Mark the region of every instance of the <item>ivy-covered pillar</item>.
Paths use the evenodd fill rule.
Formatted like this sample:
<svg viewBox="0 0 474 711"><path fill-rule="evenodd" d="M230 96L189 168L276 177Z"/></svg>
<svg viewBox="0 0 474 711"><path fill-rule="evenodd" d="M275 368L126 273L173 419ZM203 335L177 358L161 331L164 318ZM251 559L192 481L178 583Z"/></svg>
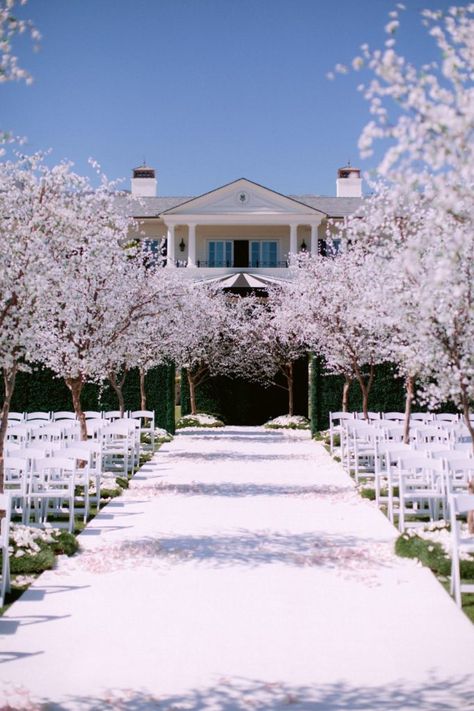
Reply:
<svg viewBox="0 0 474 711"><path fill-rule="evenodd" d="M146 379L147 401L148 408L155 411L155 418L156 426L165 429L174 435L175 429L175 367L173 363L158 366L147 373Z"/></svg>
<svg viewBox="0 0 474 711"><path fill-rule="evenodd" d="M309 380L310 384L309 391L310 398L309 408L309 412L311 424L311 433L313 437L322 429L322 414L321 410L322 394L322 365L321 358L312 353L309 359Z"/></svg>
<svg viewBox="0 0 474 711"><path fill-rule="evenodd" d="M190 397L189 388L186 369L182 368L181 371L181 380L180 395L181 415L182 417L191 414Z"/></svg>
<svg viewBox="0 0 474 711"><path fill-rule="evenodd" d="M166 366L167 370L167 386L166 390L167 392L166 401L167 431L174 435L176 427L175 407L176 405L176 371L175 364L172 363Z"/></svg>

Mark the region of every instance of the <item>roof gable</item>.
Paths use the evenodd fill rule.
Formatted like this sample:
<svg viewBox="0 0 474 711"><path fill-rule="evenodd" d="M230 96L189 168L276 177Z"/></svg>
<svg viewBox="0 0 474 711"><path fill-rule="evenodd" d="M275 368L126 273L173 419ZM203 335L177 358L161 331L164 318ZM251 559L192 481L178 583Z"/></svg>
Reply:
<svg viewBox="0 0 474 711"><path fill-rule="evenodd" d="M208 214L217 215L221 214L268 215L289 214L326 215L323 211L308 205L293 198L288 197L244 178L241 178L195 198L190 199L163 212L162 215L204 215Z"/></svg>

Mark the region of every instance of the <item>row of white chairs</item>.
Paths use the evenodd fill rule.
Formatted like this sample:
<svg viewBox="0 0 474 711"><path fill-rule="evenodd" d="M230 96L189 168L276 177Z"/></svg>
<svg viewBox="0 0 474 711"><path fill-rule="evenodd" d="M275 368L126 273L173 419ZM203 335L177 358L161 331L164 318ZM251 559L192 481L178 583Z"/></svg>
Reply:
<svg viewBox="0 0 474 711"><path fill-rule="evenodd" d="M46 524L48 514L54 510L57 514L63 512L66 503L69 520L69 530L73 529L76 508L83 508L84 522L88 519L91 501L95 501L99 508L101 492L101 478L103 471L103 448L100 443L92 441L86 442L71 442L60 448L55 448L48 444L41 446L7 448L7 452L4 461L4 474L5 490L12 498L13 513L20 516L24 524L29 523L33 513L37 524ZM81 497L76 497L76 487L82 487L84 492ZM90 496L91 483L95 487L95 495ZM59 489L63 490L63 495L56 493Z"/></svg>
<svg viewBox="0 0 474 711"><path fill-rule="evenodd" d="M43 431L48 427L61 426L65 429L70 430L75 424L77 432L78 419L74 411L37 411L35 412L10 412L8 416L8 423L10 427L17 425L30 426L34 424L42 427ZM86 421L95 420L102 420L113 422L124 419L131 419L140 421L140 435L145 434L149 435L152 451L154 450L155 438L155 412L151 410L143 410L127 411L122 415L119 410L114 410L110 411L84 411ZM44 431L43 436L47 433ZM54 429L50 431L54 433Z"/></svg>
<svg viewBox="0 0 474 711"><path fill-rule="evenodd" d="M368 420L362 412L331 412L329 416L329 433L331 454L334 453L335 442L336 436L340 435L343 428L343 423L348 420L356 420L365 422L366 424L373 423L381 427L403 427L405 414L401 412L368 412ZM420 429L422 425L438 429L442 428L445 431L451 433L453 439L469 438L469 432L460 415L451 413L416 412L411 414L410 422L412 430ZM404 429L399 429L402 434Z"/></svg>
<svg viewBox="0 0 474 711"><path fill-rule="evenodd" d="M58 412L12 413L8 423L4 462L4 493L0 495L0 510L4 511L0 529L0 549L2 553L2 574L0 588L0 607L10 587L9 551L9 529L12 514L20 516L22 523L44 526L50 517L66 516L68 531L74 530L75 517L80 513L87 522L91 501L100 504L102 474L116 466L125 478L139 463L142 433L149 432L151 445L154 450L155 415L153 411L141 411L126 412L126 417L120 417L120 412L87 412L88 441L81 441L79 424L74 412ZM96 491L91 496L91 484Z"/></svg>
<svg viewBox="0 0 474 711"><path fill-rule="evenodd" d="M474 592L474 585L461 584L459 566L459 550L474 552L474 536L461 536L459 516L474 509L474 495L468 493L471 484L474 480L474 461L472 445L467 427L450 416L422 419L421 414L411 423L409 444L403 442L404 426L392 423L395 418L382 416L363 421L349 413L332 413L330 419L334 438L336 433L340 435L340 452L344 468L355 476L356 481L373 478L377 505L385 507L389 518L403 532L408 527L429 521L435 521L442 517L451 520L453 552L451 578L451 591L459 606L461 602L461 592ZM334 439L331 447L335 451Z"/></svg>
<svg viewBox="0 0 474 711"><path fill-rule="evenodd" d="M14 495L14 513L20 513L25 524L29 521L33 513L38 523L44 523L53 501L57 512L66 502L70 517L70 529L74 520L74 491L77 486L84 487L84 520L88 517L90 505L89 488L91 480L95 485L95 500L100 503L100 477L104 470L119 474L126 478L139 463L141 447L140 441L142 429L140 419L127 418L112 421L105 419L88 420L89 439L85 442L80 440L79 424L74 421L67 422L66 428L61 421L41 426L32 421L22 424L15 423L8 427L5 448L5 485ZM53 472L50 466L50 460L59 458L76 460L58 470L58 465ZM58 479L65 480L61 486L65 492L64 496L54 495L48 496L47 491L55 491L59 488ZM44 501L39 507L39 500Z"/></svg>

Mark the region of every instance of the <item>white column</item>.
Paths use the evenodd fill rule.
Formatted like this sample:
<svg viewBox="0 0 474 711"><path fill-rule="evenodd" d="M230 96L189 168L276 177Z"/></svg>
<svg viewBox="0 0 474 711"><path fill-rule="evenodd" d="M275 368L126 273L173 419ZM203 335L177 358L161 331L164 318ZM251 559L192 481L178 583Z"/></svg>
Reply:
<svg viewBox="0 0 474 711"><path fill-rule="evenodd" d="M318 224L312 224L311 227L311 248L310 246L311 255L317 255L318 253Z"/></svg>
<svg viewBox="0 0 474 711"><path fill-rule="evenodd" d="M188 224L188 267L196 267L196 224Z"/></svg>
<svg viewBox="0 0 474 711"><path fill-rule="evenodd" d="M293 255L293 259L297 253L297 224L291 224L290 227L290 255Z"/></svg>
<svg viewBox="0 0 474 711"><path fill-rule="evenodd" d="M175 233L175 226L169 224L167 234L167 267L171 267L171 268L176 266L176 256Z"/></svg>

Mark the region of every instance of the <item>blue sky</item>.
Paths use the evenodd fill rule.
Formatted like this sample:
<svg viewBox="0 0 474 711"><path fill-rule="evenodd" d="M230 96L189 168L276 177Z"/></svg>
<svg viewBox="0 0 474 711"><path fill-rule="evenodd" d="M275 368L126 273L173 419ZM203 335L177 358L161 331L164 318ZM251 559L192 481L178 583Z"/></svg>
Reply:
<svg viewBox="0 0 474 711"><path fill-rule="evenodd" d="M100 162L110 179L125 178L124 187L128 188L131 169L145 160L158 170L158 192L163 195L197 195L242 176L284 193L335 195L336 170L349 160L367 170L372 163L359 160L357 139L369 116L366 104L356 88L362 77L355 73L330 81L325 77L337 62L349 63L363 42L380 48L385 38L383 28L395 3L388 0L31 0L20 13L32 19L43 35L40 52L34 53L24 39L16 46L21 64L34 75L34 85L0 85L0 127L27 137L30 150L52 148L52 160L71 159L79 172L86 172L89 155ZM451 4L445 0L406 0L399 37L399 51L417 63L433 58L433 45L422 28L418 12L425 7L446 8Z"/></svg>

